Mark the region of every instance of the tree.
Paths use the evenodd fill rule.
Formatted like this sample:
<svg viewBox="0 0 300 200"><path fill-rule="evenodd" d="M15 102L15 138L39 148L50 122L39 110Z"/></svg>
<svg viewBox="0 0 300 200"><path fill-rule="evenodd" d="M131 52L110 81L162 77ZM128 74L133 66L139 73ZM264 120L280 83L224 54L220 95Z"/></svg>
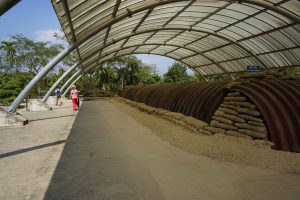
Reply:
<svg viewBox="0 0 300 200"><path fill-rule="evenodd" d="M0 41L0 103L4 104L8 104L12 102L19 93L25 86L41 69L44 66L55 56L63 49L62 45L52 44L49 42L36 42L25 37L21 35L14 35L7 41ZM38 83L37 88L38 95L43 89L48 89L48 83L53 84L64 71L62 68L65 67L61 65L52 71ZM63 62L72 64L75 62L73 57L70 59Z"/></svg>
<svg viewBox="0 0 300 200"><path fill-rule="evenodd" d="M176 62L171 65L173 66L170 66L167 72L163 75L164 77L164 81L167 82L184 82L188 79L187 68L186 66L178 62Z"/></svg>
<svg viewBox="0 0 300 200"><path fill-rule="evenodd" d="M190 82L202 80L202 79L203 78L198 75L192 75L194 76L188 75L187 81L191 81Z"/></svg>
<svg viewBox="0 0 300 200"><path fill-rule="evenodd" d="M161 80L161 78L159 74L157 74L157 69L155 65L147 65L143 63L142 66L140 66L136 74L136 76L138 80L138 84L152 84L159 83Z"/></svg>
<svg viewBox="0 0 300 200"><path fill-rule="evenodd" d="M76 56L76 54L74 51L70 53L63 59L63 64L67 66L71 66L75 64L77 61L78 60ZM60 31L62 34L60 34L56 32L55 32L53 36L57 39L57 40L62 42L62 45L60 46L66 46L64 45L68 43L68 42L65 36L64 37L63 32L61 29Z"/></svg>
<svg viewBox="0 0 300 200"><path fill-rule="evenodd" d="M289 76L300 77L300 67L283 67L285 68L273 69L272 70L272 71L282 76Z"/></svg>
<svg viewBox="0 0 300 200"><path fill-rule="evenodd" d="M5 73L1 72L3 73L0 73L0 104L2 104L7 105L11 103L25 86L34 76L34 74L30 73L17 73L12 76L11 74Z"/></svg>
<svg viewBox="0 0 300 200"><path fill-rule="evenodd" d="M16 49L18 53L18 57L23 67L32 72L35 74L37 74L43 66L44 66L54 57L61 51L63 47L60 45L55 44L51 44L48 42L35 42L21 35L16 35L11 37L16 45Z"/></svg>
<svg viewBox="0 0 300 200"><path fill-rule="evenodd" d="M126 86L132 85L143 84L151 84L159 82L161 78L156 72L156 67L143 64L141 60L140 60L134 56L125 56L123 57L115 58L108 61L94 68L87 73L78 83L79 85L83 86L83 90L87 91L94 90L93 88L97 88L112 94L116 93L120 89Z"/></svg>
<svg viewBox="0 0 300 200"><path fill-rule="evenodd" d="M156 73L153 74L149 77L143 81L143 84L154 84L162 82L161 81L161 76Z"/></svg>
<svg viewBox="0 0 300 200"><path fill-rule="evenodd" d="M128 85L146 84L159 82L160 78L159 76L156 72L156 67L154 66L150 66L145 64L135 56L126 56L120 58L117 61L119 65L118 70L119 80L121 80L121 88L122 88Z"/></svg>
<svg viewBox="0 0 300 200"><path fill-rule="evenodd" d="M117 88L118 78L118 73L116 69L111 65L106 64L102 64L99 68L99 74L98 79L99 77L99 83L98 88L100 88L107 91L111 92L115 90Z"/></svg>
<svg viewBox="0 0 300 200"><path fill-rule="evenodd" d="M1 42L0 51L0 61L1 67L0 65L0 70L11 74L19 71L19 63L17 62L16 47L16 42L12 41L3 41Z"/></svg>

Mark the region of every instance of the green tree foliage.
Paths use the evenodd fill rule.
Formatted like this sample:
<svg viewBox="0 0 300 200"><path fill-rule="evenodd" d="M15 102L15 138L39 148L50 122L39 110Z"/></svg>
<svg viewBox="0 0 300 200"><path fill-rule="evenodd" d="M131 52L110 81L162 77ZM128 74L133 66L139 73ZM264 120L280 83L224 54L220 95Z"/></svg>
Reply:
<svg viewBox="0 0 300 200"><path fill-rule="evenodd" d="M167 82L184 82L188 80L187 67L184 65L178 62L176 62L171 65L173 66L170 66L167 72L163 75L164 77L164 81Z"/></svg>
<svg viewBox="0 0 300 200"><path fill-rule="evenodd" d="M279 74L280 75L285 77L288 76L294 76L295 78L298 77L299 79L300 75L300 67L293 67L287 68L287 67L285 68L273 69L272 71Z"/></svg>
<svg viewBox="0 0 300 200"><path fill-rule="evenodd" d="M28 83L34 76L34 74L29 72L25 73L17 73L12 76L11 74L0 72L0 104L7 105L12 102L21 91Z"/></svg>
<svg viewBox="0 0 300 200"><path fill-rule="evenodd" d="M195 81L203 80L202 79L202 77L198 75L195 75L191 76L193 75L188 75L187 81L192 81L190 82Z"/></svg>
<svg viewBox="0 0 300 200"><path fill-rule="evenodd" d="M19 58L17 57L16 50L17 43L14 41L2 41L0 47L0 69L3 73L4 72L11 74L18 72L19 70L20 63L19 62Z"/></svg>
<svg viewBox="0 0 300 200"><path fill-rule="evenodd" d="M0 41L0 71L1 75L0 94L0 103L5 104L11 103L11 102L16 96L25 86L33 77L36 74L55 56L63 49L62 45L52 44L48 42L36 42L25 37L21 35L14 35L7 41ZM61 74L62 70L57 69L55 72L51 72L40 82L35 90L38 94L42 91L45 91L48 87L49 84L53 84ZM67 61L71 64L71 58Z"/></svg>
<svg viewBox="0 0 300 200"><path fill-rule="evenodd" d="M161 79L161 77L157 74L155 66L149 66L145 65L140 68L140 69L137 76L140 81L139 84L153 84L160 83Z"/></svg>
<svg viewBox="0 0 300 200"><path fill-rule="evenodd" d="M21 35L14 35L16 36L12 36L13 41L15 44L15 49L17 53L17 58L25 71L29 70L31 72L35 74L37 74L43 66L44 66L64 48L60 45L55 44L51 44L48 42L35 42Z"/></svg>
<svg viewBox="0 0 300 200"><path fill-rule="evenodd" d="M100 89L106 91L111 94L115 94L118 90L130 85L147 84L153 84L158 82L162 79L160 77L156 72L156 67L143 64L141 60L138 59L134 56L126 56L124 57L116 58L109 61L103 64L98 66L91 70L76 84L85 91L89 91L95 88Z"/></svg>
<svg viewBox="0 0 300 200"><path fill-rule="evenodd" d="M70 53L64 58L63 63L63 64L67 66L71 66L75 64L77 61L76 53L74 51ZM67 39L63 36L59 35L58 33L54 33L54 35L53 35L57 40L63 42L61 43L67 44Z"/></svg>

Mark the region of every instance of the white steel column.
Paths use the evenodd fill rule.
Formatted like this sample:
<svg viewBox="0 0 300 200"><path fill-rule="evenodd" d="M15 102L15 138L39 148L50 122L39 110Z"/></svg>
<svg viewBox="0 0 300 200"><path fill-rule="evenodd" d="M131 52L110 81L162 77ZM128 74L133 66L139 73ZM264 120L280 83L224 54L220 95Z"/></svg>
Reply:
<svg viewBox="0 0 300 200"><path fill-rule="evenodd" d="M75 64L64 73L52 86L45 95L42 100L42 103L45 103L46 102L48 98L54 90L64 78L74 70L80 63L79 62Z"/></svg>
<svg viewBox="0 0 300 200"><path fill-rule="evenodd" d="M71 45L62 51L51 61L32 79L20 93L14 101L10 106L7 111L11 113L15 112L16 110L22 102L29 94L32 90L43 77L55 66L67 55L75 48L76 48L76 45Z"/></svg>
<svg viewBox="0 0 300 200"><path fill-rule="evenodd" d="M68 91L70 90L71 86L75 84L83 75L84 74L82 74L78 76L69 86L65 91L62 96L65 96Z"/></svg>
<svg viewBox="0 0 300 200"><path fill-rule="evenodd" d="M62 87L61 90L62 93L64 90L69 84L78 74L82 72L82 69L81 69L79 70L74 74L72 75L74 76L70 77Z"/></svg>

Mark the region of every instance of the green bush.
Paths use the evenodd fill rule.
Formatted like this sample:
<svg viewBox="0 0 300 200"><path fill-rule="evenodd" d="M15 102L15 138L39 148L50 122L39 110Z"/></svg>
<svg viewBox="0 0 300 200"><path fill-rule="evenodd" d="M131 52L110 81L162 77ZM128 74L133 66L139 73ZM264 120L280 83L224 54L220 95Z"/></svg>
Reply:
<svg viewBox="0 0 300 200"><path fill-rule="evenodd" d="M0 104L7 105L8 105L13 102L13 101L21 91L28 83L33 77L33 74L31 73L18 73L14 74L0 73Z"/></svg>

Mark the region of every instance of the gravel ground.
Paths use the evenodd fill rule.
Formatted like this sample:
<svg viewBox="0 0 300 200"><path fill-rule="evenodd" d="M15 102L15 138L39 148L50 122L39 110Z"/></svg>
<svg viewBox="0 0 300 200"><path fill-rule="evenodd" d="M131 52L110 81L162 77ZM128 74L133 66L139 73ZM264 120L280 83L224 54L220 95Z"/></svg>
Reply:
<svg viewBox="0 0 300 200"><path fill-rule="evenodd" d="M273 150L270 147L270 143L266 142L241 138L220 134L218 134L211 136L196 134L177 124L161 118L156 115L150 115L128 105L115 100L111 101L120 109L127 113L138 122L150 129L163 140L167 141L174 146L180 149L191 153L203 155L219 160L232 162L243 165L258 167L264 169L269 169L281 172L288 172L300 174L300 154Z"/></svg>

